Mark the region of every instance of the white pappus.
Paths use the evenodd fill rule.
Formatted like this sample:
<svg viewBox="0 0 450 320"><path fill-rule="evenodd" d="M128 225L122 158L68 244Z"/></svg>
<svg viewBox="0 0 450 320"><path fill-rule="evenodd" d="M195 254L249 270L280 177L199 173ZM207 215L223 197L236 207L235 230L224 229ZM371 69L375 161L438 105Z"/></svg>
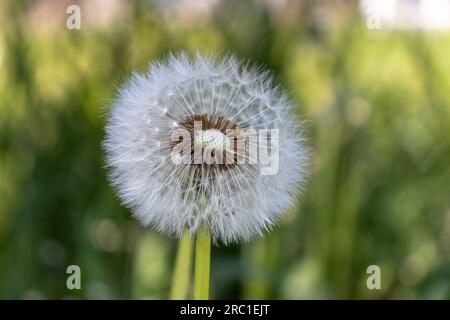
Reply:
<svg viewBox="0 0 450 320"><path fill-rule="evenodd" d="M242 62L232 56L220 58L197 54L193 56L181 53L151 64L145 74L133 74L130 80L122 86L113 102L107 119L106 134L103 144L111 182L123 203L143 225L149 225L161 232L171 235L180 236L186 228L193 234L203 225L208 225L214 242L221 241L226 244L239 241L246 241L270 228L281 214L290 206L298 195L305 179L308 150L304 145L301 124L295 114L295 104L274 82L270 73ZM192 144L210 152L220 147L234 151L230 146L237 136L227 137L225 129L278 129L278 147L279 166L276 174L266 175L261 174L261 162L225 164L176 163L171 159L177 142L172 139L175 131L181 128L192 134L193 140ZM194 134L194 122L202 124L202 132ZM244 140L247 153L251 142ZM248 160L255 155L247 154L244 158Z"/></svg>

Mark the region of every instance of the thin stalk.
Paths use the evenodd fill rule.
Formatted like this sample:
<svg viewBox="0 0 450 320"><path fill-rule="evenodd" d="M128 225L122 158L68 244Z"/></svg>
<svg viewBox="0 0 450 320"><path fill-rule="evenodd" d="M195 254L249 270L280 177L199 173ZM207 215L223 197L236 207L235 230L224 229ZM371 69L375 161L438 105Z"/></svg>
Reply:
<svg viewBox="0 0 450 320"><path fill-rule="evenodd" d="M193 241L190 236L188 230L185 230L182 236L179 241L175 263L175 266L172 278L172 284L169 298L172 300L179 300L186 299L188 293L190 281L191 269L191 265L193 246Z"/></svg>
<svg viewBox="0 0 450 320"><path fill-rule="evenodd" d="M195 263L194 286L194 300L208 300L209 298L210 267L211 245L211 237L209 229L205 224L197 233L196 236Z"/></svg>

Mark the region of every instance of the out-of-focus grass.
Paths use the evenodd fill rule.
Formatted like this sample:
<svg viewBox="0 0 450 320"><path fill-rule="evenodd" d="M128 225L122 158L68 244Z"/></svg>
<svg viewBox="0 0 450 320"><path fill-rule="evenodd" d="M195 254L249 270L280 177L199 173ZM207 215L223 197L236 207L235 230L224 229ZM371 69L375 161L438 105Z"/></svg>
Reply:
<svg viewBox="0 0 450 320"><path fill-rule="evenodd" d="M450 298L450 64L450 34L412 32L368 31L351 4L328 5L318 20L314 4L277 11L257 2L223 1L209 14L164 7L163 2L138 1L122 4L114 1L107 5L121 7L101 25L98 17L106 7L93 7L82 1L82 30L65 29L65 4L55 1L5 1L0 6L2 28L0 32L0 298L167 298L175 242L151 231L140 228L120 205L107 184L100 145L103 134L104 116L115 89L134 69L143 71L152 59L161 58L170 50L234 52L273 69L293 96L300 101L299 113L306 121L306 132L314 150L308 187L297 207L292 209L273 232L262 239L243 246L213 248L212 297L221 298ZM82 291L71 291L66 288L66 266L78 264L82 271ZM366 267L372 264L380 265L382 272L382 290L369 291L366 286Z"/></svg>

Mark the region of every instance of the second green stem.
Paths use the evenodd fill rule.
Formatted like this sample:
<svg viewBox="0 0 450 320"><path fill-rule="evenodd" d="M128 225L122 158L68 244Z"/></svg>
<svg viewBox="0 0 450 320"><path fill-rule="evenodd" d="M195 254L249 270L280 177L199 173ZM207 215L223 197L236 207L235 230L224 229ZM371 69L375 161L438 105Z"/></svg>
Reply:
<svg viewBox="0 0 450 320"><path fill-rule="evenodd" d="M196 234L195 252L195 261L194 284L194 300L205 300L209 299L210 268L211 244L211 237L209 229L207 226L203 226Z"/></svg>

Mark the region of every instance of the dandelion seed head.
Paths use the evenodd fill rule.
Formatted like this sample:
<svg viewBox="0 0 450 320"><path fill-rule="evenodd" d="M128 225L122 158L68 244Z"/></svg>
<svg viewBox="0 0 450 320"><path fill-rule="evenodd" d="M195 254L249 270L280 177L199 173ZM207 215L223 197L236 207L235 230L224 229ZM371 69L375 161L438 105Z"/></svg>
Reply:
<svg viewBox="0 0 450 320"><path fill-rule="evenodd" d="M193 57L183 54L169 56L166 60L150 64L148 71L143 74L135 73L128 82L120 88L109 113L104 144L110 180L123 204L128 207L139 221L169 235L180 236L186 228L193 234L204 224L209 226L213 239L227 244L239 241L246 241L270 229L284 211L291 206L299 194L304 183L308 158L308 152L304 145L301 124L294 114L295 105L274 82L270 73L250 66L231 56L219 59L198 54ZM276 174L266 175L261 174L261 163L248 163L250 159L258 159L251 151L245 155L243 163L207 164L173 162L171 155L179 143L171 140L175 131L182 129L192 135L192 146L199 146L202 152L223 155L227 159L235 160L238 156L234 142L239 140L240 132L229 137L228 132L231 128L237 132L248 129L279 129L279 167ZM193 151L184 157L189 160L195 156ZM196 123L202 124L201 131L195 131ZM250 149L250 142L245 142L246 152ZM224 151L231 151L233 155L227 157Z"/></svg>

